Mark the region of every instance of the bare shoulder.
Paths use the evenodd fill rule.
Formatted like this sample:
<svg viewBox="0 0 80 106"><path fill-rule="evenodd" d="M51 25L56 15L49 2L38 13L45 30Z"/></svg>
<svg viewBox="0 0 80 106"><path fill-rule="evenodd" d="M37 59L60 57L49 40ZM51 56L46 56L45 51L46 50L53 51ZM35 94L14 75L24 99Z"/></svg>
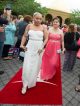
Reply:
<svg viewBox="0 0 80 106"><path fill-rule="evenodd" d="M43 24L42 26L44 30L45 27L46 30L47 26L47 25Z"/></svg>
<svg viewBox="0 0 80 106"><path fill-rule="evenodd" d="M63 35L63 31L60 29L59 28L59 32L62 36Z"/></svg>
<svg viewBox="0 0 80 106"><path fill-rule="evenodd" d="M32 25L33 24L28 24L27 27L31 27Z"/></svg>
<svg viewBox="0 0 80 106"><path fill-rule="evenodd" d="M29 24L26 26L26 30L30 30L33 26L33 24Z"/></svg>
<svg viewBox="0 0 80 106"><path fill-rule="evenodd" d="M49 32L52 32L53 31L53 27L49 27Z"/></svg>

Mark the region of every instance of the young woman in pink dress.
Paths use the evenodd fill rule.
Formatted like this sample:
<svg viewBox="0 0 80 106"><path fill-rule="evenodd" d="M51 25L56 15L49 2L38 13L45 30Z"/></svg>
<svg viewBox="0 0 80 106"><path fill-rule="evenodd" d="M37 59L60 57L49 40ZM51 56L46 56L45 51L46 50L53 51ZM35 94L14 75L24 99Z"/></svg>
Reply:
<svg viewBox="0 0 80 106"><path fill-rule="evenodd" d="M62 52L63 54L65 50L64 45L64 38L62 30L59 29L59 24L60 26L59 19L57 17L53 19L53 25L50 29L49 27L49 38L48 36L49 39L44 52L42 60L42 63L40 75L41 79L45 80L52 79L55 75L57 72L57 70L60 70L60 59L61 45L62 47Z"/></svg>

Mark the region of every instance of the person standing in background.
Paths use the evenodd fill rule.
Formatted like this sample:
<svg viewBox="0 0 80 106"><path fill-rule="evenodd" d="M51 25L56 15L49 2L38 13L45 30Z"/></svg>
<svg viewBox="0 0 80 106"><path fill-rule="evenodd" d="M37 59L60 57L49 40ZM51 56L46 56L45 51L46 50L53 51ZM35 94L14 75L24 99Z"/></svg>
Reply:
<svg viewBox="0 0 80 106"><path fill-rule="evenodd" d="M72 71L76 61L76 54L79 48L78 44L77 46L77 41L78 41L80 36L78 32L77 31L77 26L74 24L70 24L69 27L69 31L65 34L64 38L65 50L66 48L65 53L64 62L63 67L63 71Z"/></svg>
<svg viewBox="0 0 80 106"><path fill-rule="evenodd" d="M9 48L10 50L11 46L14 46L15 42L15 36L16 26L15 25L17 17L15 16L10 16L10 20L9 23L5 28L5 32L6 40L4 42L3 52L2 55L3 59L6 59L4 60L8 59L12 59L12 56L8 56Z"/></svg>
<svg viewBox="0 0 80 106"><path fill-rule="evenodd" d="M9 24L8 23L8 20L5 19L1 17L1 12L0 14L0 59L2 57L3 45L4 47L5 36L4 29L5 25ZM0 75L4 73L4 71L0 71Z"/></svg>
<svg viewBox="0 0 80 106"><path fill-rule="evenodd" d="M62 30L64 34L64 36L67 31L68 33L68 25L64 24L62 28Z"/></svg>
<svg viewBox="0 0 80 106"><path fill-rule="evenodd" d="M26 15L26 17L25 15L23 21L18 22L17 27L17 38L18 36L17 41L15 45L16 48L19 48L19 53L21 51L20 46L23 33L24 35L25 29L30 22L32 21L32 17L30 15Z"/></svg>

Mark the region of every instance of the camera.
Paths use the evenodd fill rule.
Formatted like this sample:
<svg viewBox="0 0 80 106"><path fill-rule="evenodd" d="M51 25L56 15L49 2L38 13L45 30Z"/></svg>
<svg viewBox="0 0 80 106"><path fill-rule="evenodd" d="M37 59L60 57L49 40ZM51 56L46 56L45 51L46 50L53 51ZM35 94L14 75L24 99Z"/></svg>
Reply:
<svg viewBox="0 0 80 106"><path fill-rule="evenodd" d="M11 10L11 8L5 8L5 10Z"/></svg>

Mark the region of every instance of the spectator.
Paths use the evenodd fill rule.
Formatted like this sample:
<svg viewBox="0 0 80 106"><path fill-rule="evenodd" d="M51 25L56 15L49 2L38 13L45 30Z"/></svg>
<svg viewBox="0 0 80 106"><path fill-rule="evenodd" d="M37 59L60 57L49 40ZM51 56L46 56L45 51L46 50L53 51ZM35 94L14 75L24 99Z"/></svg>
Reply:
<svg viewBox="0 0 80 106"><path fill-rule="evenodd" d="M16 29L15 23L16 21L16 16L11 16L11 20L7 26L5 28L5 33L6 39L4 43L4 46L2 56L4 59L12 59L12 56L8 56L8 53L11 46L14 46L15 40L14 38Z"/></svg>
<svg viewBox="0 0 80 106"><path fill-rule="evenodd" d="M8 21L5 19L1 17L1 13L0 16L0 59L2 57L2 53L4 44L5 39L4 26L6 24L8 24ZM4 71L0 71L0 75L4 73Z"/></svg>
<svg viewBox="0 0 80 106"><path fill-rule="evenodd" d="M79 33L78 33L74 24L70 24L69 27L69 31L65 34L64 38L65 50L66 48L64 62L63 67L63 71L72 71L76 61L76 54L79 48L79 47L76 43L79 39L80 35L79 37Z"/></svg>
<svg viewBox="0 0 80 106"><path fill-rule="evenodd" d="M62 30L64 34L67 32L68 32L68 26L65 24L64 23Z"/></svg>
<svg viewBox="0 0 80 106"><path fill-rule="evenodd" d="M20 47L22 36L24 33L26 26L32 21L32 17L30 15L26 15L25 17L24 15L24 20L19 22L17 26L17 34L18 38L15 46L17 48L19 48L19 53L21 49L20 48Z"/></svg>

